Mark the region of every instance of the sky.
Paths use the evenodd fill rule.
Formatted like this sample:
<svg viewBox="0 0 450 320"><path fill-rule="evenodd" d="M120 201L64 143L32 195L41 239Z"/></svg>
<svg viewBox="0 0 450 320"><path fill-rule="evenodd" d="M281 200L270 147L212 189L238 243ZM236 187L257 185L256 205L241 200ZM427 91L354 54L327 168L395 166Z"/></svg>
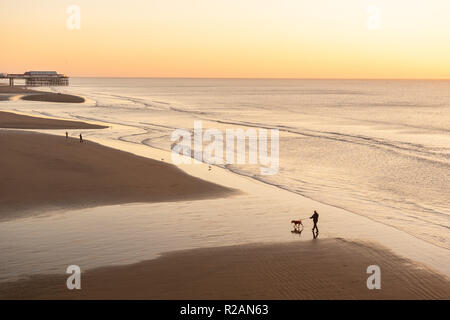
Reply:
<svg viewBox="0 0 450 320"><path fill-rule="evenodd" d="M450 79L450 0L138 0L15 0L0 2L0 72L18 73L30 70L53 70L73 76L137 77L291 78L361 78ZM80 8L80 29L73 11L66 12L72 4Z"/></svg>

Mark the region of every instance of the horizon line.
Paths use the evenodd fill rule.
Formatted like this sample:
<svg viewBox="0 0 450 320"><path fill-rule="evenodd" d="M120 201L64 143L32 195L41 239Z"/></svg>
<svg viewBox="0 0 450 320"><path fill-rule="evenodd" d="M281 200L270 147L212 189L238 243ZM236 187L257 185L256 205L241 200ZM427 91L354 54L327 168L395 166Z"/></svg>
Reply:
<svg viewBox="0 0 450 320"><path fill-rule="evenodd" d="M318 78L284 77L198 77L168 76L169 77L163 76L78 76L72 76L68 75L69 77L76 78L109 78L148 79L216 79L241 80L280 80L425 80L434 81L438 80L442 81L446 81L450 80L450 77L446 78Z"/></svg>

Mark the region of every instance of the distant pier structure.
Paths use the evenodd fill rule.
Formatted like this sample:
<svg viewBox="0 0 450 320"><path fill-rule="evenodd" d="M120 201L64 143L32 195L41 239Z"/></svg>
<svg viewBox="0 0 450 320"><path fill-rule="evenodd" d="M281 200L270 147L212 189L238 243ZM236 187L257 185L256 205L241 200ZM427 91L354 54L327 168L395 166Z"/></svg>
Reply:
<svg viewBox="0 0 450 320"><path fill-rule="evenodd" d="M33 87L42 86L69 86L69 77L63 74L59 74L55 71L29 71L22 74L12 74L0 73L0 79L5 78L9 79L9 85L14 87L14 79L25 79L25 85Z"/></svg>

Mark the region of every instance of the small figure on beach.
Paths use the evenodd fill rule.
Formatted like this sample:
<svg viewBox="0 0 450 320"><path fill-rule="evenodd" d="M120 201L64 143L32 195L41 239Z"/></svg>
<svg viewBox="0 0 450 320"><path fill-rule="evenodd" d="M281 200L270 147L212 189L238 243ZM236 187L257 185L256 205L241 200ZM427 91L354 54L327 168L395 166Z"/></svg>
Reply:
<svg viewBox="0 0 450 320"><path fill-rule="evenodd" d="M314 214L309 218L312 219L313 219L314 225L312 229L312 231L316 230L317 235L319 232L317 225L318 220L319 216L320 215L316 212L318 211L314 211Z"/></svg>
<svg viewBox="0 0 450 320"><path fill-rule="evenodd" d="M294 228L290 233L297 234L300 236L303 230L303 225L301 219L297 220L292 220L291 223L293 224Z"/></svg>
<svg viewBox="0 0 450 320"><path fill-rule="evenodd" d="M66 137L66 141L68 138L68 132L65 132Z"/></svg>
<svg viewBox="0 0 450 320"><path fill-rule="evenodd" d="M84 142L83 141L83 138L81 132L79 136L80 138L80 143Z"/></svg>
<svg viewBox="0 0 450 320"><path fill-rule="evenodd" d="M303 225L301 220L300 219L298 220L292 220L291 223L292 223L294 227L294 231L299 232L301 232L303 229Z"/></svg>

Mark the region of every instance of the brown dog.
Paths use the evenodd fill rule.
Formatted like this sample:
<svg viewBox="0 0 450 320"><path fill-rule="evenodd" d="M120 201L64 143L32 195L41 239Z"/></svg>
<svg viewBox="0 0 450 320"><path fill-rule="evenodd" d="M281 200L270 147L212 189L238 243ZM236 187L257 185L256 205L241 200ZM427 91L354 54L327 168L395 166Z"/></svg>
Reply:
<svg viewBox="0 0 450 320"><path fill-rule="evenodd" d="M299 231L303 230L303 225L301 220L292 220L291 222L294 226L294 230Z"/></svg>

